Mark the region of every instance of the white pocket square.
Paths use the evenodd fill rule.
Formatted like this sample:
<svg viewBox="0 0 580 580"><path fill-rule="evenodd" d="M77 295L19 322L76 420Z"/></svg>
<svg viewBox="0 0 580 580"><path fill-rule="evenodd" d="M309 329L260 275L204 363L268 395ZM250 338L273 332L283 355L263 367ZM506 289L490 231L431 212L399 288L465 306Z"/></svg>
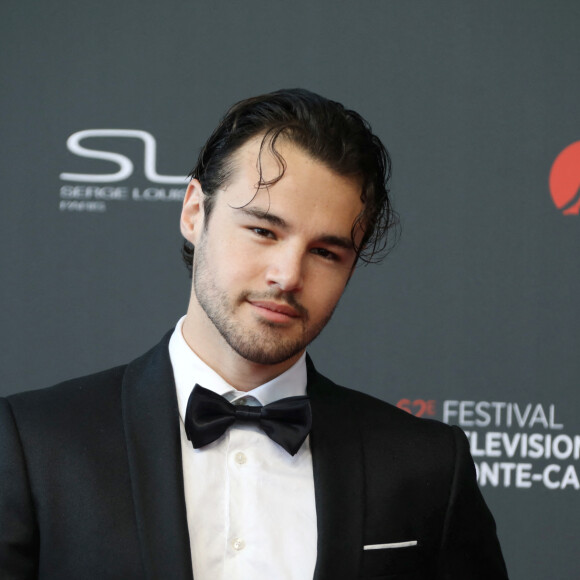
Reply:
<svg viewBox="0 0 580 580"><path fill-rule="evenodd" d="M414 540L415 541L408 541L392 543L379 544L367 545L363 546L363 550L374 550L385 549L402 548L416 546L418 541Z"/></svg>

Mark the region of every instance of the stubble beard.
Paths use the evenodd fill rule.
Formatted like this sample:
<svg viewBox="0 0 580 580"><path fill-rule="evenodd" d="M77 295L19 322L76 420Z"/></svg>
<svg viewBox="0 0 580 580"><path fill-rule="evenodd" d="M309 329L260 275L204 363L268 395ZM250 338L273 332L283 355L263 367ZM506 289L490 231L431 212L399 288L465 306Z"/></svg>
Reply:
<svg viewBox="0 0 580 580"><path fill-rule="evenodd" d="M332 316L334 307L326 317L313 326L309 326L309 318L307 310L299 304L292 293L254 293L244 290L233 303L226 292L217 286L210 270L205 249L205 240L196 245L193 267L193 289L198 302L208 318L228 345L241 357L253 363L264 365L273 365L281 363L295 356L307 347L320 333ZM264 319L257 321L256 327L251 328L236 321L235 310L249 300L272 300L285 302L300 313L301 331L297 338L284 337L284 327Z"/></svg>

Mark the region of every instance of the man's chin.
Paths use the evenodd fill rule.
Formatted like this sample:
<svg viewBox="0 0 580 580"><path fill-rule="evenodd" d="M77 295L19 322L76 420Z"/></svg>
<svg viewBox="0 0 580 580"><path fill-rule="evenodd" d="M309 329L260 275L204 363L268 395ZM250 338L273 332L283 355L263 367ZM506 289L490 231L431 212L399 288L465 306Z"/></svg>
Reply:
<svg viewBox="0 0 580 580"><path fill-rule="evenodd" d="M271 340L266 344L260 344L254 343L250 345L233 343L228 341L232 349L240 356L249 362L260 365L269 366L279 365L285 362L293 362L298 359L307 346L302 341L283 345L279 345L273 350Z"/></svg>

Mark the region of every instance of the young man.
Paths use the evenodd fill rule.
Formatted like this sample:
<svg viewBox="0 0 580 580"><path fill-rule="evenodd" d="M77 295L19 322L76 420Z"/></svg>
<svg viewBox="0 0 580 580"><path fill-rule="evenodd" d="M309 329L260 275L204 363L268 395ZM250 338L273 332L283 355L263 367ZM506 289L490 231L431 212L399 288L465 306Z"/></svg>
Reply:
<svg viewBox="0 0 580 580"><path fill-rule="evenodd" d="M230 109L202 151L185 197L181 218L185 257L192 272L192 290L187 314L156 348L130 364L41 391L13 396L0 402L0 577L5 578L87 579L134 578L219 580L333 580L361 578L507 579L492 517L478 490L467 441L459 429L413 417L385 403L331 383L314 369L304 350L330 319L358 260L371 260L383 246L393 218L386 187L391 165L384 147L357 114L307 91L289 89L243 101Z"/></svg>

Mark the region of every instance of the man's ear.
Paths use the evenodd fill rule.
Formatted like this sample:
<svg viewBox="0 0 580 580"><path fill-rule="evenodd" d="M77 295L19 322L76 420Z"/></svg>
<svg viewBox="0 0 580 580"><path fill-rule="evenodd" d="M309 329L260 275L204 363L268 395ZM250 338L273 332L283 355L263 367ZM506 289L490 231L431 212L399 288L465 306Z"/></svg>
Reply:
<svg viewBox="0 0 580 580"><path fill-rule="evenodd" d="M204 211L204 194L200 182L196 179L192 179L189 184L183 202L180 223L181 232L185 239L195 246L200 233L203 229L205 216Z"/></svg>

